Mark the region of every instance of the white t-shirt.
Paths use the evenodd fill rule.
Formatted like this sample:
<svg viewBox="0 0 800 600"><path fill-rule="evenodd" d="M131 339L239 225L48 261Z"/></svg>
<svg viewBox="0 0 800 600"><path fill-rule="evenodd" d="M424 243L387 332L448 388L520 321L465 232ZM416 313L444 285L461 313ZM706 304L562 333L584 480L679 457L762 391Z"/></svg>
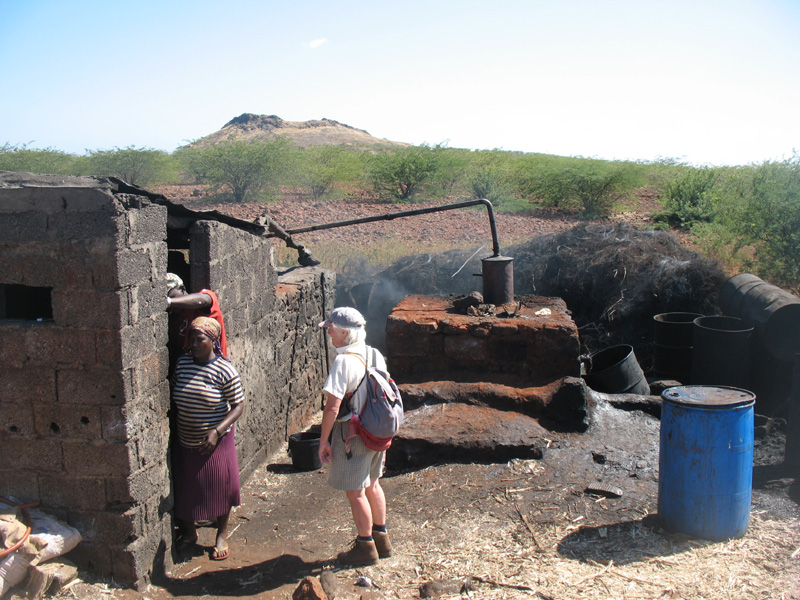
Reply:
<svg viewBox="0 0 800 600"><path fill-rule="evenodd" d="M325 384L323 390L342 400L348 393L352 393L358 386L365 374L365 362L381 370L387 371L385 359L378 350L370 347L369 350L364 342L358 342L345 346L336 348L337 354ZM358 394L350 400L351 409L359 412L364 401L364 394ZM340 420L349 420L351 414L349 413Z"/></svg>

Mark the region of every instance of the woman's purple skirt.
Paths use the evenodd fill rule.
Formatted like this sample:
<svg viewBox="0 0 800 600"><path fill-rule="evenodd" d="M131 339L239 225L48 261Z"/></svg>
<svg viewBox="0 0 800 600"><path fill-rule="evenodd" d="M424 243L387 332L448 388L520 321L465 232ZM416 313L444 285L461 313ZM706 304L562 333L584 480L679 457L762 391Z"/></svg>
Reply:
<svg viewBox="0 0 800 600"><path fill-rule="evenodd" d="M189 521L211 520L228 513L231 507L240 505L240 485L238 463L235 445L234 433L233 429L223 437L211 455L202 455L198 449L184 447L177 442L174 455L175 515L178 519Z"/></svg>

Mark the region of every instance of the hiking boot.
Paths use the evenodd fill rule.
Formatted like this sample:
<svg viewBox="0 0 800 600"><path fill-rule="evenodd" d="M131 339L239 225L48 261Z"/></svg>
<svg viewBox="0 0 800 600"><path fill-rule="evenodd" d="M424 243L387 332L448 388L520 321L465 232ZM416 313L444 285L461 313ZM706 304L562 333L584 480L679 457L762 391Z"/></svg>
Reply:
<svg viewBox="0 0 800 600"><path fill-rule="evenodd" d="M372 534L377 551L380 558L386 558L392 556L392 546L387 532L383 532L373 531Z"/></svg>
<svg viewBox="0 0 800 600"><path fill-rule="evenodd" d="M361 566L372 565L377 564L379 557L377 549L374 541L364 541L356 539L351 549L345 552L339 553L337 557L337 562L342 565Z"/></svg>

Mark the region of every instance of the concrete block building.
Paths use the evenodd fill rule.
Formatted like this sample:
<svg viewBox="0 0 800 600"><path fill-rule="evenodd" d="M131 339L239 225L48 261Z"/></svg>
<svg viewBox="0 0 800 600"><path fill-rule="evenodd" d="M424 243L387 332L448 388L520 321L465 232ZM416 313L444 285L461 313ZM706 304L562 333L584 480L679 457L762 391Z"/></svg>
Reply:
<svg viewBox="0 0 800 600"><path fill-rule="evenodd" d="M319 268L300 268L278 273L273 248L257 225L214 214L193 213L160 197L113 179L0 172L0 457L0 495L32 503L78 529L84 541L69 555L83 567L130 585L138 586L172 564L172 489L168 448L170 444L166 293L163 276L181 256L188 291L210 288L217 293L226 322L229 356L241 374L246 393L246 412L237 425L237 451L244 478L295 431L301 431L321 406L321 388L331 359L325 335L316 325L333 306L335 275Z"/></svg>

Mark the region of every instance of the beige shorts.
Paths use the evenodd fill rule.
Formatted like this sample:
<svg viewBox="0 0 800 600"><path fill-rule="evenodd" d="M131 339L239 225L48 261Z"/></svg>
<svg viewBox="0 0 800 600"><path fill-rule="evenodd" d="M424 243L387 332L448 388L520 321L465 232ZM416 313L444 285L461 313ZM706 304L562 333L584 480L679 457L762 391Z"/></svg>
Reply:
<svg viewBox="0 0 800 600"><path fill-rule="evenodd" d="M385 451L378 452L368 449L361 438L355 437L350 440L351 456L348 460L345 449L345 443L348 426L348 421L336 421L333 428L331 437L332 457L329 467L328 483L333 488L346 491L365 489L375 480L379 479L383 474L383 469L385 458Z"/></svg>

